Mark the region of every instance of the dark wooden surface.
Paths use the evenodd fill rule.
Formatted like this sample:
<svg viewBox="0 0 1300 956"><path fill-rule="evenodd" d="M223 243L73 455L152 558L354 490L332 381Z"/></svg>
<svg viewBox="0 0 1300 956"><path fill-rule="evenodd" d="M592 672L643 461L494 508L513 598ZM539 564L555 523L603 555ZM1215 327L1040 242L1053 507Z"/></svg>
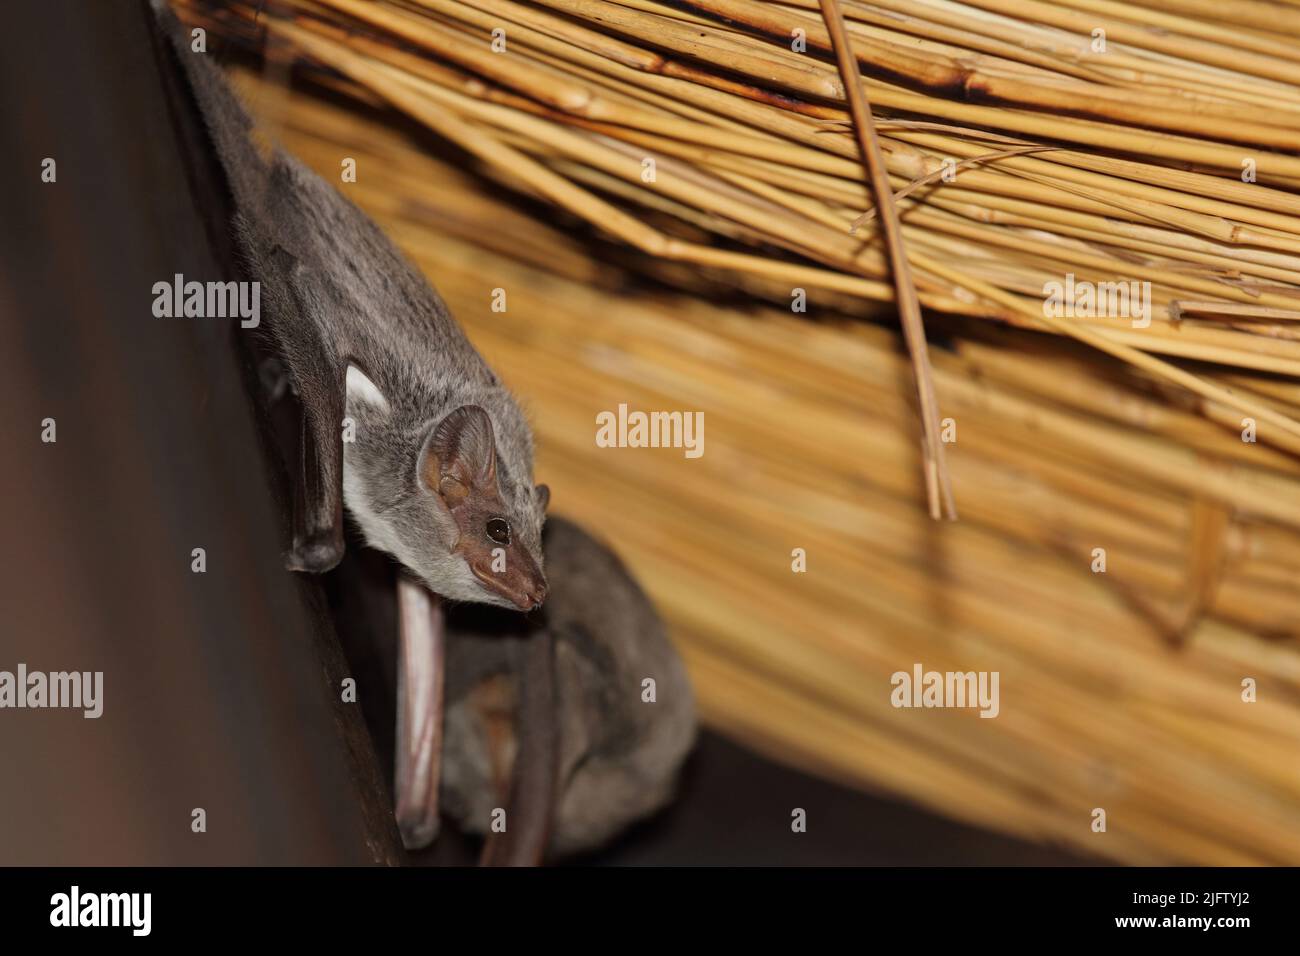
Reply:
<svg viewBox="0 0 1300 956"><path fill-rule="evenodd" d="M317 582L289 576L281 568L282 509L268 492L277 478L262 451L232 337L241 334L235 320L154 318L152 285L177 273L203 281L232 278L224 250L214 243L204 165L187 163L192 131L179 124L143 2L24 2L7 5L0 61L0 196L0 357L0 411L5 447L0 489L4 531L0 553L0 669L104 671L104 715L96 721L68 711L0 710L0 863L359 863L395 858L396 836L358 708L340 703L339 682L347 672ZM57 160L57 183L40 182L41 160ZM57 420L57 444L42 444L40 422ZM191 572L191 550L206 548L207 573ZM192 809L207 813L207 833L191 832Z"/></svg>

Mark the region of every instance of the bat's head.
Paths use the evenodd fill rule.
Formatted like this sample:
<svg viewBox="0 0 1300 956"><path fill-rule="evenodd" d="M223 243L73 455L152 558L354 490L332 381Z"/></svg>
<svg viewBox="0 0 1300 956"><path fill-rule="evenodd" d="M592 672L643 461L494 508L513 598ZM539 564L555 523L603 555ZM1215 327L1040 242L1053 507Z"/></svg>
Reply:
<svg viewBox="0 0 1300 956"><path fill-rule="evenodd" d="M451 569L457 579L447 597L481 601L528 610L541 606L546 594L546 582L543 575L540 532L549 493L545 486L517 482L506 470L497 452L495 430L487 410L477 405L461 405L450 412L429 430L418 463L418 482L429 497L429 506L436 518L451 518L446 537L452 557Z"/></svg>
<svg viewBox="0 0 1300 956"><path fill-rule="evenodd" d="M348 413L360 412L356 452L346 445L345 498L370 543L394 555L443 598L484 603L525 611L541 606L548 588L542 569L541 533L549 496L546 486L532 484L532 441L521 414L504 390L495 389L479 398L484 404L459 404L433 422L423 421L413 429L418 451L411 460L412 433L391 422L375 421L376 412L389 419L387 405L378 394L366 395L367 401L354 402L358 387L364 390L350 371ZM372 435L369 452L360 448ZM413 474L392 475L413 467Z"/></svg>

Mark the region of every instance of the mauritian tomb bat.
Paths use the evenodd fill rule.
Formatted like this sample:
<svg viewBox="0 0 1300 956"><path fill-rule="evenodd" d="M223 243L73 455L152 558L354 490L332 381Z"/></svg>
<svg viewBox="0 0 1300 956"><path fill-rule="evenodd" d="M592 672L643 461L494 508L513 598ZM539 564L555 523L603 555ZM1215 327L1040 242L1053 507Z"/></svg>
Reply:
<svg viewBox="0 0 1300 956"><path fill-rule="evenodd" d="M501 790L479 771L503 764L501 748L481 735L491 712L501 710L480 689L496 680L511 681L510 836L487 841L486 863L539 862L556 808L572 817L555 831L578 850L662 800L694 732L689 687L647 604L642 608L619 583L631 615L622 621L586 607L555 629L527 623L499 642L456 644L457 671L448 675L443 598L528 612L540 608L549 591L543 571L542 532L549 492L533 482L532 432L514 399L467 339L436 292L368 217L301 163L278 148L261 149L253 142L251 121L208 56L191 48L188 35L161 0L153 0L162 34L183 75L229 189L232 233L247 272L262 284L268 320L262 325L302 404L300 472L295 476L288 569L319 573L332 569L344 554L343 506L352 514L367 543L399 561L398 729L395 795L397 823L407 847L425 846L437 836L446 687L452 694L446 741L451 802L469 829L477 828L486 795ZM672 690L667 736L648 734L610 746L601 725L621 726L615 712L592 713L599 691L580 684L619 673L626 699L604 704L620 712L640 701L618 656L635 650L635 638L646 635ZM586 592L582 569L567 561L566 592ZM570 535L574 547L608 570L610 558ZM584 617L604 629L597 639L577 620ZM621 567L592 579L619 580ZM618 761L645 771L619 774ZM344 442L345 420L356 438ZM635 779L639 793L624 790Z"/></svg>

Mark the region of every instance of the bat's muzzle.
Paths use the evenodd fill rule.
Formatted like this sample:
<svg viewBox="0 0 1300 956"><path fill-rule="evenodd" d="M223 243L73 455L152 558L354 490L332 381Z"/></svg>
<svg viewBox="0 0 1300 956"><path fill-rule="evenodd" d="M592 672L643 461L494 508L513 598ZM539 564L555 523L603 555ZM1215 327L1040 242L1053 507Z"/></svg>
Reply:
<svg viewBox="0 0 1300 956"><path fill-rule="evenodd" d="M537 568L496 572L473 563L471 569L475 576L486 590L507 600L521 611L528 612L540 608L544 602L548 591L546 580Z"/></svg>

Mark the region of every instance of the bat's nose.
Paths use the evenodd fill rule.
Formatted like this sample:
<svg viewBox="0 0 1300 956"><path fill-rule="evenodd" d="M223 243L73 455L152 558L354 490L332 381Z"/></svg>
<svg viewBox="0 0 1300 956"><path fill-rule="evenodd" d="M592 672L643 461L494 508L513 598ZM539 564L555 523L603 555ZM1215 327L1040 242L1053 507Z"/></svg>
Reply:
<svg viewBox="0 0 1300 956"><path fill-rule="evenodd" d="M540 580L525 585L520 594L512 598L521 611L535 611L541 608L547 594L547 587L544 580Z"/></svg>
<svg viewBox="0 0 1300 956"><path fill-rule="evenodd" d="M540 573L530 574L495 573L490 568L471 563L472 572L486 588L505 598L521 611L527 612L536 610L541 607L547 595L547 583Z"/></svg>
<svg viewBox="0 0 1300 956"><path fill-rule="evenodd" d="M547 581L540 568L530 557L522 569L518 584L519 595L515 599L518 607L524 611L536 611L541 607L546 598L548 591Z"/></svg>

